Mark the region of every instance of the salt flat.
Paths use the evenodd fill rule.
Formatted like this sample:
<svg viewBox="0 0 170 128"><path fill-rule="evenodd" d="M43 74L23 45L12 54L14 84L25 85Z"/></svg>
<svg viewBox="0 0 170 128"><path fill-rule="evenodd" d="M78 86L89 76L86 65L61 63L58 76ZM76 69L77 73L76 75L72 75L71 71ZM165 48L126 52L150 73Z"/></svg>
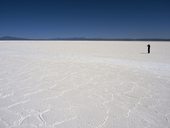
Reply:
<svg viewBox="0 0 170 128"><path fill-rule="evenodd" d="M149 42L151 45L151 54L147 54L147 42L127 41L60 41L0 41L0 128L170 128L170 42Z"/></svg>

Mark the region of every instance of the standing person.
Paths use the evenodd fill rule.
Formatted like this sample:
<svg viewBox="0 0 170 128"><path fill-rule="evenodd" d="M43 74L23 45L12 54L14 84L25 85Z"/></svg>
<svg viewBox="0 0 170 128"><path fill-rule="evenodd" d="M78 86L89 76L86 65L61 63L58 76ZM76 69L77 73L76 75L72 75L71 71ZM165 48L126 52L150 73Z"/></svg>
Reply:
<svg viewBox="0 0 170 128"><path fill-rule="evenodd" d="M150 44L147 45L148 49L148 54L150 54Z"/></svg>

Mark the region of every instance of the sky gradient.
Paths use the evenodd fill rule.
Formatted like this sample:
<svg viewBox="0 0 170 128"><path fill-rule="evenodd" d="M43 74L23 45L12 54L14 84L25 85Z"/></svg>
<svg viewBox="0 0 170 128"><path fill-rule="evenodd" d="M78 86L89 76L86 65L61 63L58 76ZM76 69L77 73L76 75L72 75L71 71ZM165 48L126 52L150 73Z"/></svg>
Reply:
<svg viewBox="0 0 170 128"><path fill-rule="evenodd" d="M163 38L165 39L170 38L170 0L109 0L46 0L0 0L0 36L13 36L29 38L70 38L75 37L98 38Z"/></svg>

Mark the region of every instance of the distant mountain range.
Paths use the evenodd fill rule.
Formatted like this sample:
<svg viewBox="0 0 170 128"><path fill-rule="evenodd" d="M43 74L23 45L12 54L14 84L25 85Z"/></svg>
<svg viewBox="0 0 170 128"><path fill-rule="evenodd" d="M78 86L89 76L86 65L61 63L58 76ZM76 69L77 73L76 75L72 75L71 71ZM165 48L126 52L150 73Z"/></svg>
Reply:
<svg viewBox="0 0 170 128"><path fill-rule="evenodd" d="M170 39L152 38L138 38L134 39L130 38L111 38L113 39L109 38L85 38L81 37L73 38L47 38L43 39L39 38L35 39L27 38L18 37L8 36L2 36L4 37L0 37L0 40L85 40L89 41L87 40L91 41L90 40L94 41L92 40L97 41L106 41L104 40L109 41L170 41Z"/></svg>
<svg viewBox="0 0 170 128"><path fill-rule="evenodd" d="M4 37L0 37L0 40L27 40L29 39L17 37L7 36L2 36Z"/></svg>

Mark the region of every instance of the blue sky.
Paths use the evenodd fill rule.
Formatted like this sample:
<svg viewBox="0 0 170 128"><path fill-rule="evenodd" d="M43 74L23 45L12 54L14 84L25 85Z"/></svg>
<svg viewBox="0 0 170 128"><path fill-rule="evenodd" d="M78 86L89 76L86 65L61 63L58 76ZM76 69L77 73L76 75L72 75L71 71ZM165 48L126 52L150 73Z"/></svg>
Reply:
<svg viewBox="0 0 170 128"><path fill-rule="evenodd" d="M13 36L31 38L64 38L75 37L98 38L170 38L170 0L0 0L0 36Z"/></svg>

